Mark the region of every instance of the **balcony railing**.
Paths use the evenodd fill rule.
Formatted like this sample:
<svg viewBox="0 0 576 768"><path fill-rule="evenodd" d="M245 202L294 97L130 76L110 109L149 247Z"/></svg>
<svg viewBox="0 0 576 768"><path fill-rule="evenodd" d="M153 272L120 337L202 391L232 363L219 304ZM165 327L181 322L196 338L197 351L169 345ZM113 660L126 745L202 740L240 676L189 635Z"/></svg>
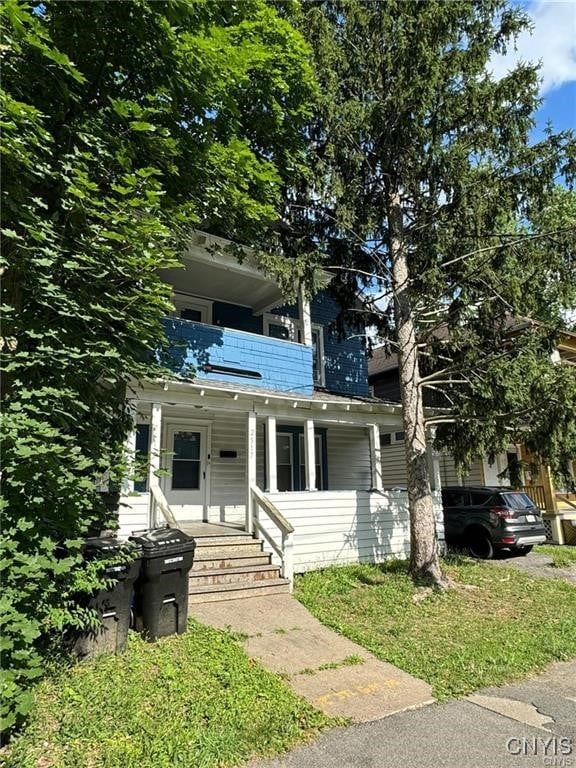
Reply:
<svg viewBox="0 0 576 768"><path fill-rule="evenodd" d="M165 333L171 345L161 361L174 372L190 378L249 385L269 389L305 395L313 394L313 352L312 347L266 336L175 318L165 318Z"/></svg>

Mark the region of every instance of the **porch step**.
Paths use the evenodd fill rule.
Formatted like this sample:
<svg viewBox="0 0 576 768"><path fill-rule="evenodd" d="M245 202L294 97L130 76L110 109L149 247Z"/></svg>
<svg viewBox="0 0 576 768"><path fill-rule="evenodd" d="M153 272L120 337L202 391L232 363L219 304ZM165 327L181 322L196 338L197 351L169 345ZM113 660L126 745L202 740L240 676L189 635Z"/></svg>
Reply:
<svg viewBox="0 0 576 768"><path fill-rule="evenodd" d="M262 551L262 544L260 541L250 538L243 543L229 544L223 542L215 543L211 545L205 545L202 540L197 540L195 552L195 560L204 560L211 559L215 560L238 556L244 557L260 555Z"/></svg>
<svg viewBox="0 0 576 768"><path fill-rule="evenodd" d="M189 603L200 603L236 599L247 597L290 592L290 584L288 580L280 577L279 566L271 564L271 555L263 550L263 542L249 534L239 532L232 534L195 536L196 544L193 566L189 574Z"/></svg>
<svg viewBox="0 0 576 768"><path fill-rule="evenodd" d="M190 571L189 578L189 587L193 588L198 587L212 585L260 582L279 578L279 567L267 564L265 565L250 565L232 568L220 568L212 570L208 570Z"/></svg>
<svg viewBox="0 0 576 768"><path fill-rule="evenodd" d="M264 596L274 594L284 594L290 592L290 585L289 580L280 578L242 583L210 585L199 587L194 587L189 589L189 604L238 599L250 597Z"/></svg>
<svg viewBox="0 0 576 768"><path fill-rule="evenodd" d="M254 543L259 544L259 540L255 538L250 534L246 533L238 533L240 534L222 535L216 535L212 534L208 535L194 535L194 539L196 540L198 546L231 546Z"/></svg>
<svg viewBox="0 0 576 768"><path fill-rule="evenodd" d="M247 566L270 565L270 555L257 550L254 554L245 555L243 552L228 553L216 558L212 557L211 553L205 552L199 557L195 556L191 576L199 571L236 568Z"/></svg>

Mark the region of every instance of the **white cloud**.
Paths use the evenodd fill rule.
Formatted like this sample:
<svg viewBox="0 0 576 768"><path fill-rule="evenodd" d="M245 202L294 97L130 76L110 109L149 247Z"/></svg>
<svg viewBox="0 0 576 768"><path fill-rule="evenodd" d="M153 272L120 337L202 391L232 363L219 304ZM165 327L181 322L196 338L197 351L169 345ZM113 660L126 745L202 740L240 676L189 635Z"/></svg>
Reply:
<svg viewBox="0 0 576 768"><path fill-rule="evenodd" d="M500 79L520 61L536 63L541 62L540 75L542 79L541 94L554 90L569 82L576 81L576 0L536 0L525 5L525 10L532 19L534 26L532 32L525 32L518 38L515 51L511 46L505 56L493 56L490 67L496 79Z"/></svg>

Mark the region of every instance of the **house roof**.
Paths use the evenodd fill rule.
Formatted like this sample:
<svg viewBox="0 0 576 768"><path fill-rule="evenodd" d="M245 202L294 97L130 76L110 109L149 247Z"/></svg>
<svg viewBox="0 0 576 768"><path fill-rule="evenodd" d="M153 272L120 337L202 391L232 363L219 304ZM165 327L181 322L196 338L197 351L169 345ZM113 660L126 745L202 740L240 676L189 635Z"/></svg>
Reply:
<svg viewBox="0 0 576 768"><path fill-rule="evenodd" d="M398 368L398 353L387 354L387 347L383 345L372 350L372 357L368 359L368 373L370 378ZM576 363L576 332L560 329L557 347L561 354L561 360L572 364ZM508 318L506 322L506 330L512 334L516 333L531 327L542 326L540 322L527 318ZM448 338L448 330L445 324L436 328L433 335L440 339Z"/></svg>
<svg viewBox="0 0 576 768"><path fill-rule="evenodd" d="M373 349L372 353L372 357L368 358L368 372L369 376L373 376L391 370L398 368L398 357L397 353L393 353L387 354L387 350L385 346L381 346Z"/></svg>

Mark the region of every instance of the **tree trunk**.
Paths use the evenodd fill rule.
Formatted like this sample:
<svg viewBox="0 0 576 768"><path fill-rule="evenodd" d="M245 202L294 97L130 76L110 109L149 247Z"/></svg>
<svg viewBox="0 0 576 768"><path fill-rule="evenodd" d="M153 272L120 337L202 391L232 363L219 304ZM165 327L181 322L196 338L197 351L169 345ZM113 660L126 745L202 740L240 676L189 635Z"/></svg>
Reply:
<svg viewBox="0 0 576 768"><path fill-rule="evenodd" d="M410 572L414 581L429 583L445 588L449 582L442 573L439 561L433 501L430 485L426 443L425 426L417 348L416 332L411 302L408 266L403 234L403 216L399 193L395 191L388 195L389 250L392 263L392 283L395 305L395 315L399 356L399 369L407 468L411 539Z"/></svg>

